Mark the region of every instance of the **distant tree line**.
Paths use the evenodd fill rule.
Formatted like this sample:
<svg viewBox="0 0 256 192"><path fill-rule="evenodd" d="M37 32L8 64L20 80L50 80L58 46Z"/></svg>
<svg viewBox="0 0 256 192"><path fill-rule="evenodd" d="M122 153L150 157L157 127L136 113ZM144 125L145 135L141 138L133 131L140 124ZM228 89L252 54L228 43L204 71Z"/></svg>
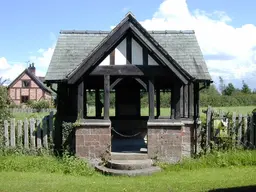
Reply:
<svg viewBox="0 0 256 192"><path fill-rule="evenodd" d="M256 105L256 91L251 89L243 80L242 84L242 88L241 89L237 88L231 83L229 83L226 85L221 77L219 77L219 92L213 83L208 89L201 90L200 95L200 105L203 106L208 106L208 105L217 107L226 106L245 106Z"/></svg>

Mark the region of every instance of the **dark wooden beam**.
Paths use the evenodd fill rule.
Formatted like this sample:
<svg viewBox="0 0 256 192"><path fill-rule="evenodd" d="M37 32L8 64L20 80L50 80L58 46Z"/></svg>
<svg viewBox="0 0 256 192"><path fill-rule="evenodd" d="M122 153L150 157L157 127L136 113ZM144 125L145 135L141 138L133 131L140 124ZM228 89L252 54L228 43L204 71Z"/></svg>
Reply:
<svg viewBox="0 0 256 192"><path fill-rule="evenodd" d="M89 69L94 65L101 62L105 57L105 56L109 55L112 50L118 45L125 35L130 27L130 23L129 21L125 21L112 35L110 35L105 43L100 45L88 58L84 60L81 64L73 73L69 75L68 79L68 83L71 84L72 84L78 81L87 71Z"/></svg>
<svg viewBox="0 0 256 192"><path fill-rule="evenodd" d="M107 120L109 119L109 115L110 101L110 77L109 75L105 75L104 78L104 119Z"/></svg>
<svg viewBox="0 0 256 192"><path fill-rule="evenodd" d="M115 49L111 52L110 57L110 65L115 65Z"/></svg>
<svg viewBox="0 0 256 192"><path fill-rule="evenodd" d="M179 89L180 95L178 107L180 108L180 118L182 118L184 114L184 90L183 86L185 85L181 85Z"/></svg>
<svg viewBox="0 0 256 192"><path fill-rule="evenodd" d="M154 81L153 77L151 77L148 82L148 92L149 108L149 119L154 119Z"/></svg>
<svg viewBox="0 0 256 192"><path fill-rule="evenodd" d="M79 120L80 119L84 118L84 83L83 81L78 85L77 104L77 114L78 112L77 116Z"/></svg>
<svg viewBox="0 0 256 192"><path fill-rule="evenodd" d="M101 111L102 113L101 108L100 101L101 103L100 98L100 93L99 89L96 89L95 92L95 102L96 114L96 118L100 118L101 116Z"/></svg>
<svg viewBox="0 0 256 192"><path fill-rule="evenodd" d="M194 88L193 83L190 83L188 86L188 111L189 115L188 113L189 118L193 118L194 112Z"/></svg>
<svg viewBox="0 0 256 192"><path fill-rule="evenodd" d="M171 96L171 106L172 118L179 119L180 119L182 115L182 111L181 111L183 104L181 106L182 101L181 97L184 97L180 94L182 94L181 88L183 91L182 85L178 82L176 83L175 83L172 89Z"/></svg>
<svg viewBox="0 0 256 192"><path fill-rule="evenodd" d="M156 90L156 102L157 116L158 118L161 114L160 113L160 90L158 87Z"/></svg>
<svg viewBox="0 0 256 192"><path fill-rule="evenodd" d="M184 118L188 118L189 115L187 114L189 113L188 110L188 99L189 101L188 92L189 86L188 85L184 85L183 88L183 116Z"/></svg>
<svg viewBox="0 0 256 192"><path fill-rule="evenodd" d="M130 34L128 34L126 38L126 64L132 64L132 38Z"/></svg>
<svg viewBox="0 0 256 192"><path fill-rule="evenodd" d="M200 117L199 106L199 83L194 83L194 118L195 120Z"/></svg>
<svg viewBox="0 0 256 192"><path fill-rule="evenodd" d="M117 76L170 76L171 73L170 72L167 67L154 66L150 66L144 67L146 66L125 65L115 65L113 66L97 66L90 74L90 76L110 75Z"/></svg>
<svg viewBox="0 0 256 192"><path fill-rule="evenodd" d="M143 45L143 64L144 66L148 66L148 49L146 49Z"/></svg>
<svg viewBox="0 0 256 192"><path fill-rule="evenodd" d="M123 78L119 78L115 80L110 86L110 90L114 90L113 89L119 82L123 80Z"/></svg>
<svg viewBox="0 0 256 192"><path fill-rule="evenodd" d="M136 81L141 84L143 88L147 91L147 86L145 82L144 84L144 81L138 78L135 78Z"/></svg>

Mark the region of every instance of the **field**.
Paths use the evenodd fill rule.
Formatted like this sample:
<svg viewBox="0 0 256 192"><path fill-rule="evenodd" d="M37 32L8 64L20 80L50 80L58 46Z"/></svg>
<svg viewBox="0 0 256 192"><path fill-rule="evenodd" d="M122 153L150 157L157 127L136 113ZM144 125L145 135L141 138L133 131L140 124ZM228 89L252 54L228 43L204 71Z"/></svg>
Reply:
<svg viewBox="0 0 256 192"><path fill-rule="evenodd" d="M0 157L0 191L14 191L12 192L39 191L88 191L92 192L97 191L109 191L113 192L128 191L157 191L161 192L186 191L208 191L216 189L249 186L253 186L253 190L256 190L256 152L235 152L211 155L198 160L190 160L182 164L174 165L162 165L163 171L152 176L130 177L118 177L104 176L91 170L85 163L80 163L81 160L73 159L69 159L61 160L53 157L43 156L38 157L17 155L4 156Z"/></svg>

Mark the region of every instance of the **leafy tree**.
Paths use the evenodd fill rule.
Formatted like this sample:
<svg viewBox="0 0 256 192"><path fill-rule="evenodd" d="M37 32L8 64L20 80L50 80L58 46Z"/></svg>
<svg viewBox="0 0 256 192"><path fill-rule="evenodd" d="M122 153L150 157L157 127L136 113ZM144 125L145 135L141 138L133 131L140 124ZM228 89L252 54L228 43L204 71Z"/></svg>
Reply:
<svg viewBox="0 0 256 192"><path fill-rule="evenodd" d="M217 89L215 85L213 84L211 84L207 89L203 89L201 92L201 94L212 95L220 95L220 94Z"/></svg>
<svg viewBox="0 0 256 192"><path fill-rule="evenodd" d="M251 94L251 90L248 85L249 84L246 84L243 80L242 84L243 84L241 91L242 93L247 94Z"/></svg>
<svg viewBox="0 0 256 192"><path fill-rule="evenodd" d="M224 95L231 96L236 90L233 84L231 83L230 83L224 88L226 89L224 89L222 94Z"/></svg>
<svg viewBox="0 0 256 192"><path fill-rule="evenodd" d="M8 119L10 117L10 113L9 108L10 102L7 89L4 85L3 87L3 85L5 81L0 77L0 126L2 126L3 120Z"/></svg>

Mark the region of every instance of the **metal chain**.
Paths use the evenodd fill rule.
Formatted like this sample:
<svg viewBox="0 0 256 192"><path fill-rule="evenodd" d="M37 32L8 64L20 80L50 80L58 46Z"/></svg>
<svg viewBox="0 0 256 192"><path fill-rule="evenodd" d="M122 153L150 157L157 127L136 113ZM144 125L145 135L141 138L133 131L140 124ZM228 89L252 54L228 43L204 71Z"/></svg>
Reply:
<svg viewBox="0 0 256 192"><path fill-rule="evenodd" d="M139 132L133 135L125 135L118 132L112 127L111 129L117 134L122 137L124 137L129 138L138 136L138 135L142 133L140 132Z"/></svg>

